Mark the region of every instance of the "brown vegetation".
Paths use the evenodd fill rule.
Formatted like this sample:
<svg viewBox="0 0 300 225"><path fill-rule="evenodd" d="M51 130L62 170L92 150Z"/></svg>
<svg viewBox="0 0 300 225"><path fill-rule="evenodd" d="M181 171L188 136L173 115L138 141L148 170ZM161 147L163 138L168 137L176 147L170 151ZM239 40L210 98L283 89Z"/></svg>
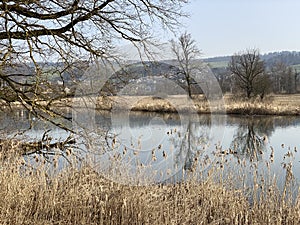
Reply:
<svg viewBox="0 0 300 225"><path fill-rule="evenodd" d="M248 100L236 100L229 96L225 97L226 107L226 112L229 114L237 114L260 115L300 115L300 95L293 94L295 95L272 95L268 96L263 100L258 99Z"/></svg>
<svg viewBox="0 0 300 225"><path fill-rule="evenodd" d="M253 187L240 185L244 182L241 177L250 176L245 173L240 176L227 174L227 178L221 178L227 161L220 161L207 171L209 175L193 172L189 173L191 177L188 182L164 185L132 186L118 184L105 178L94 169L87 165L79 169L69 168L57 172L55 168L47 171L43 159L36 157L36 163L34 167L26 163L23 158L14 157L1 162L0 173L0 224L7 224L298 224L300 220L300 206L297 196L291 197L288 190L293 177L290 165L286 166L286 178L284 190L280 191L275 180L271 179L267 183L268 177L264 181L259 178L254 170L252 179L254 183ZM225 155L222 151L220 159ZM246 162L241 161L240 165Z"/></svg>
<svg viewBox="0 0 300 225"><path fill-rule="evenodd" d="M293 94L295 95L271 95L262 100L260 98L254 99L245 99L230 95L225 95L223 99L225 103L218 106L206 100L203 95L195 96L191 102L186 96L167 96L164 98L159 98L143 96L122 96L102 97L98 99L97 106L98 109L106 110L119 109L119 110L126 109L130 109L134 111L166 112L186 112L209 113L245 114L250 115L300 115L300 95Z"/></svg>

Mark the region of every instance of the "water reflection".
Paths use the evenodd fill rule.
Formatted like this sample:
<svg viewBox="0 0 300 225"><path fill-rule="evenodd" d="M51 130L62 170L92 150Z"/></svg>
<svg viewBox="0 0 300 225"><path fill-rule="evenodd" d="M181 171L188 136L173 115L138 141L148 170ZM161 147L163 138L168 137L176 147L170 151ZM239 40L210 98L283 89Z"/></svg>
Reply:
<svg viewBox="0 0 300 225"><path fill-rule="evenodd" d="M176 160L183 160L183 170L189 170L193 171L197 163L198 163L201 157L204 161L202 167L209 162L204 159L206 158L207 160L208 154L205 154L206 147L209 142L210 136L210 130L208 129L211 125L210 117L206 117L201 119L201 127L199 121L193 121L191 117L189 120L185 130L182 131L184 136L183 140L181 141L181 145L179 146L177 155ZM170 141L174 143L178 142L178 138L173 137Z"/></svg>
<svg viewBox="0 0 300 225"><path fill-rule="evenodd" d="M233 137L232 142L230 146L230 150L235 152L240 155L242 155L250 159L251 161L256 160L262 160L262 155L266 150L266 148L269 138L274 130L275 128L274 122L274 118L266 117L246 117L248 118L241 119Z"/></svg>
<svg viewBox="0 0 300 225"><path fill-rule="evenodd" d="M282 174L282 162L291 149L300 149L298 140L300 132L300 117L256 116L252 117L238 116L228 116L220 115L213 118L212 115L189 115L131 112L128 116L121 113L112 115L112 113L100 111L95 114L95 123L93 132L84 132L78 133L83 136L77 137L74 148L81 158L92 158L96 169L110 178L114 179L112 172L121 174L125 172L150 178L156 182L162 182L176 176L179 180L183 178L185 171L205 170L212 164L221 160L215 158L226 152L232 153L227 159L232 165L243 159L247 165L258 161L263 169L271 154L274 154L274 162L272 170L277 174ZM14 113L4 113L0 115L2 128L1 137L14 137L18 134L22 135L23 139L38 140L47 131L53 140L64 140L69 134L50 124L34 119L30 114ZM299 151L293 151L294 171L300 170L300 162ZM295 177L300 180L300 174L295 172ZM226 118L226 125L222 123ZM68 126L72 128L72 124Z"/></svg>

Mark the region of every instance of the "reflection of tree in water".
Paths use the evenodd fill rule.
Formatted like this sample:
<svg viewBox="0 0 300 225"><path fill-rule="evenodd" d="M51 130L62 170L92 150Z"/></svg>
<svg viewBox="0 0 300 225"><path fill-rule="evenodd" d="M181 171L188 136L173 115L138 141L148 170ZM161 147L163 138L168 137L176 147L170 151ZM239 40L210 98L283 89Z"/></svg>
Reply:
<svg viewBox="0 0 300 225"><path fill-rule="evenodd" d="M257 160L261 159L261 155L266 149L266 144L269 137L275 129L274 122L274 118L256 117L250 117L240 121L240 124L235 133L230 147L232 151L237 152L237 154L246 156L253 160Z"/></svg>
<svg viewBox="0 0 300 225"><path fill-rule="evenodd" d="M178 153L176 155L176 164L182 165L185 170L192 170L194 164L198 157L202 152L205 148L204 147L208 142L209 137L210 117L205 117L205 119L197 122L191 120L191 118L187 121L186 128L178 133L179 138L176 137L172 138L172 143L173 141L175 147L178 149ZM181 142L177 141L181 139Z"/></svg>

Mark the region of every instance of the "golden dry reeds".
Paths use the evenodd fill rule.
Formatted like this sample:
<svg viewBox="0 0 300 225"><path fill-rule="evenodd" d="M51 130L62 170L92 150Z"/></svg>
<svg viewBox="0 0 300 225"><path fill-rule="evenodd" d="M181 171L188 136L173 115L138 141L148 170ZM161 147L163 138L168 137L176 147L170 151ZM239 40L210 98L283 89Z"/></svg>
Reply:
<svg viewBox="0 0 300 225"><path fill-rule="evenodd" d="M53 167L49 170L44 162L37 157L37 163L33 166L21 157L13 155L14 157L2 159L0 166L0 224L300 224L300 203L298 197L289 195L289 189L292 179L292 173L289 164L286 168L287 173L285 182L284 190L279 190L275 179L268 179L262 180L257 174L254 166L252 175L253 185L247 186L242 185L243 179L249 179L249 174L238 173L238 169L234 168L234 173L227 172L226 177L224 173L227 161L224 156L217 160L216 164L201 175L194 172L192 177L202 176L200 180L191 178L185 182L169 184L157 184L142 186L123 185L109 180L105 178L91 166L87 165L77 168L71 167L57 170ZM245 160L239 158L240 166Z"/></svg>
<svg viewBox="0 0 300 225"><path fill-rule="evenodd" d="M180 95L168 96L164 99L146 96L115 96L107 97L105 101L101 98L98 99L97 108L103 110L111 110L112 108L121 110L130 108L130 110L137 111L160 112L195 112L204 114L213 112L214 113L226 114L259 115L300 115L300 94L282 95L269 95L262 100L259 98L254 98L250 99L244 98L230 94L225 94L223 97L224 102L219 102L216 104L213 102L208 102L203 95L195 95L191 101L188 101L187 96Z"/></svg>

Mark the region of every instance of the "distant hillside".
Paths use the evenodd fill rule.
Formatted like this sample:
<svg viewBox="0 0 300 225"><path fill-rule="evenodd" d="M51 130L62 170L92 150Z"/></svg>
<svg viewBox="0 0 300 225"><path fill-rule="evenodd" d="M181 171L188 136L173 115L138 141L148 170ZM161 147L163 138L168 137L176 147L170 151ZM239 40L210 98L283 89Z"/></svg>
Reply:
<svg viewBox="0 0 300 225"><path fill-rule="evenodd" d="M180 95L186 93L187 89L186 79L184 73L176 66L172 65L174 62L170 60L156 62L152 61L138 62L133 63L125 66L115 73L110 78L106 83L102 91L105 93L115 94L122 90L122 93L128 95L153 95L159 92L163 91L163 93L174 94ZM194 93L202 93L201 89L193 78L191 78L191 88ZM136 85L129 85L134 84Z"/></svg>
<svg viewBox="0 0 300 225"><path fill-rule="evenodd" d="M203 59L204 62L208 63L210 67L215 69L216 68L223 68L227 67L229 60L230 62L231 56L222 56L220 57L215 57Z"/></svg>
<svg viewBox="0 0 300 225"><path fill-rule="evenodd" d="M283 51L281 52L274 52L261 55L261 57L265 62L267 67L271 67L274 63L278 62L282 62L288 65L288 66L292 66L297 69L300 69L300 52L292 51ZM207 63L212 67L210 68L218 68L227 67L229 60L230 62L231 56L222 56L220 57L216 57L204 59L203 61Z"/></svg>
<svg viewBox="0 0 300 225"><path fill-rule="evenodd" d="M294 52L296 51L291 52L287 51L282 51L284 52L275 52L262 55L262 59L265 60L267 66L271 66L273 64L277 62L282 62L286 64L286 65L293 66L300 64L300 52Z"/></svg>

